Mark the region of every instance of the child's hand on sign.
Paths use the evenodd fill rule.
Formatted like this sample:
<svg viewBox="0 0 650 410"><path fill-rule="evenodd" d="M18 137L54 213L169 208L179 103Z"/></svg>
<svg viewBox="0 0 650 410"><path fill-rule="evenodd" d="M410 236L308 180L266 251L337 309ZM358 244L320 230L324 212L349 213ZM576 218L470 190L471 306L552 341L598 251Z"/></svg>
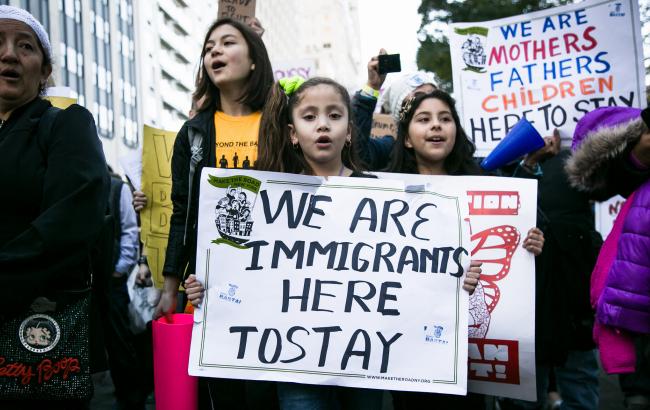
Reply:
<svg viewBox="0 0 650 410"><path fill-rule="evenodd" d="M470 263L470 266L466 274L463 284L463 289L467 291L471 295L477 287L482 271L481 266L482 266L482 262L472 260Z"/></svg>
<svg viewBox="0 0 650 410"><path fill-rule="evenodd" d="M195 307L199 307L203 299L205 291L203 285L197 280L195 275L191 274L184 282L185 291L187 295L189 302Z"/></svg>

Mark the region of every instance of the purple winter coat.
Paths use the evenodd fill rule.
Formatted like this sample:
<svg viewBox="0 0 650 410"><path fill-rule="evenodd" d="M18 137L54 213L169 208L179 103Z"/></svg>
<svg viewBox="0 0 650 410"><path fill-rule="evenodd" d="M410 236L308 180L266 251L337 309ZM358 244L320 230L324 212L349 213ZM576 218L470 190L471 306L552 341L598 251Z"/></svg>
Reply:
<svg viewBox="0 0 650 410"><path fill-rule="evenodd" d="M606 284L598 304L597 313L598 320L605 325L642 334L650 334L650 179L638 188L632 200L632 204L624 223L623 229L618 245L616 257L608 276Z"/></svg>

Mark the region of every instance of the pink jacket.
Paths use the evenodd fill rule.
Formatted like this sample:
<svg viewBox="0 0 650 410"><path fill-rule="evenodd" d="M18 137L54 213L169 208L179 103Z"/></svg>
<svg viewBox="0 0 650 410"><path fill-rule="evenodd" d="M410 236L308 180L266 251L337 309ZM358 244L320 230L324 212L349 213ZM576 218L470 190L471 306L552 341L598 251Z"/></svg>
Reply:
<svg viewBox="0 0 650 410"><path fill-rule="evenodd" d="M599 323L596 318L593 333L594 340L599 347L601 361L603 368L608 374L625 373L633 373L635 369L636 358L634 342L630 334ZM622 232L624 222L629 211L635 194L634 193L628 197L615 221L612 230L603 244L591 277L591 303L595 310L604 289L609 271L615 259L617 251L617 245Z"/></svg>

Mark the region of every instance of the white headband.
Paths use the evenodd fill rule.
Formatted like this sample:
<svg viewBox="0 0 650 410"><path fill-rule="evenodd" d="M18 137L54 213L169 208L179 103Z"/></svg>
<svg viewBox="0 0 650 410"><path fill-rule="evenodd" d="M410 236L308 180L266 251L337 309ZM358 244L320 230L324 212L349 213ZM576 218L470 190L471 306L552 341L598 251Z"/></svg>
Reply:
<svg viewBox="0 0 650 410"><path fill-rule="evenodd" d="M0 8L0 19L9 19L22 22L29 26L35 33L38 38L47 58L52 61L52 54L51 47L48 35L46 31L39 21L26 10L12 6L2 5Z"/></svg>

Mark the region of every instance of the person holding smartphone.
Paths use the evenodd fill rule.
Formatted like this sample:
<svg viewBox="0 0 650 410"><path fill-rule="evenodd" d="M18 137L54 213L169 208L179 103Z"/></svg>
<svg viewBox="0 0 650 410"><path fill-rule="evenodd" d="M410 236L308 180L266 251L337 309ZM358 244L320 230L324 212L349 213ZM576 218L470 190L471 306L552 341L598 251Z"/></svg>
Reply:
<svg viewBox="0 0 650 410"><path fill-rule="evenodd" d="M378 138L370 138L373 121L373 116L379 97L380 90L386 78L387 72L400 72L399 54L388 55L386 50L382 48L377 56L373 56L367 64L368 76L366 84L358 91L354 95L352 99L352 107L354 115L354 120L358 133L358 154L369 170L380 170L387 166L395 137L388 135ZM393 81L383 96L382 112L392 114L397 123L401 105L406 97L417 92L428 93L438 88L432 74L419 71L418 72L405 74Z"/></svg>

